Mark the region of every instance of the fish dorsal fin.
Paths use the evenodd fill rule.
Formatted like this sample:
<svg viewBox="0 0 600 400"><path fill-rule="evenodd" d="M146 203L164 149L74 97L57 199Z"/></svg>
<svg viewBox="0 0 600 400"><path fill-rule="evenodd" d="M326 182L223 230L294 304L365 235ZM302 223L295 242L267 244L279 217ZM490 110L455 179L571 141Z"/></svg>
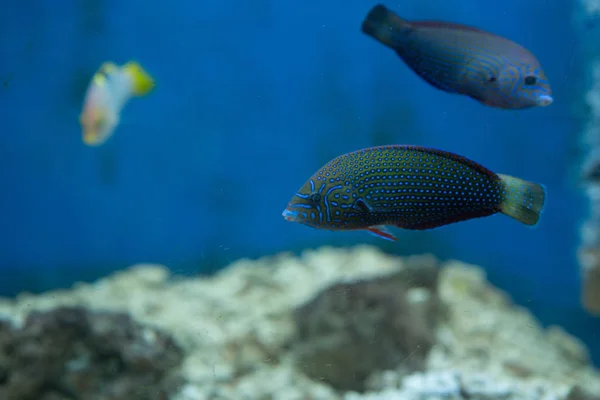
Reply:
<svg viewBox="0 0 600 400"><path fill-rule="evenodd" d="M431 20L423 20L421 21L410 21L409 25L413 28L433 28L448 29L468 31L473 32L487 34L492 34L479 28L467 25L457 23L441 21Z"/></svg>

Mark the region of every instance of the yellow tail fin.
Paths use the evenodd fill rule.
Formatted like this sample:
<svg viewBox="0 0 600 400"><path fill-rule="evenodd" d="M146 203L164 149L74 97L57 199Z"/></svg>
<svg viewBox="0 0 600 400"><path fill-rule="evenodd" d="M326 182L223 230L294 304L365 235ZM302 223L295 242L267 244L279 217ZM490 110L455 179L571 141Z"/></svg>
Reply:
<svg viewBox="0 0 600 400"><path fill-rule="evenodd" d="M133 91L134 95L138 96L142 96L147 94L154 88L155 84L153 78L143 69L139 63L132 61L130 61L123 66L124 71L131 77L133 84Z"/></svg>
<svg viewBox="0 0 600 400"><path fill-rule="evenodd" d="M500 207L502 213L515 219L524 224L532 226L538 223L545 204L546 196L546 191L544 186L538 183L530 182L514 177L502 174L498 174L505 187L505 198Z"/></svg>

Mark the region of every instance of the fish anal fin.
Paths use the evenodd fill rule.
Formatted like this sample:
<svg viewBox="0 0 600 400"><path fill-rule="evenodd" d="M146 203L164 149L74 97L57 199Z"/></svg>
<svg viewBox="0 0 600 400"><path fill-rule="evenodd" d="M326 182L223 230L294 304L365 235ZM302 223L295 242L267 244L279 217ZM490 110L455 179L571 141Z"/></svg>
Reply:
<svg viewBox="0 0 600 400"><path fill-rule="evenodd" d="M385 225L374 225L376 226L372 226L365 228L366 231L372 235L376 236L383 239L394 242L398 240L397 239L388 229Z"/></svg>

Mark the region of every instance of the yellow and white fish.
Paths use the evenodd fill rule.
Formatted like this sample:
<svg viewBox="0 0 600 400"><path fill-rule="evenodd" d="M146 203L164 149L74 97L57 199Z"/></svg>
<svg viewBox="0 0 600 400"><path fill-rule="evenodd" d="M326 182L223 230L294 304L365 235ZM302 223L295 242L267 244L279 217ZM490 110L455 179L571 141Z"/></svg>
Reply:
<svg viewBox="0 0 600 400"><path fill-rule="evenodd" d="M153 79L138 63L131 61L121 66L108 62L103 63L94 75L86 93L83 108L79 118L82 129L82 138L84 143L89 146L99 146L108 140L113 134L116 127L119 123L121 111L132 96L143 96L149 93L155 85Z"/></svg>

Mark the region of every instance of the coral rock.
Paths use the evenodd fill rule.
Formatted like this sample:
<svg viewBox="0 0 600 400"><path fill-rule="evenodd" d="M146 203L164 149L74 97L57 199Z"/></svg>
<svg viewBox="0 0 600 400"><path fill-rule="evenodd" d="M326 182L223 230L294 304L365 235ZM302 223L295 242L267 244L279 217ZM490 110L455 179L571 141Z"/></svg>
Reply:
<svg viewBox="0 0 600 400"><path fill-rule="evenodd" d="M126 399L131 400L167 400L171 392L179 388L175 368L181 363L183 355L178 346L164 333L138 325L126 313L92 312L80 307L62 307L46 312L31 312L20 329L7 322L0 323L0 398L7 400L75 400L81 399L108 400Z"/></svg>
<svg viewBox="0 0 600 400"><path fill-rule="evenodd" d="M430 257L417 260L392 275L371 279L333 285L321 292L311 301L295 310L295 319L298 330L298 343L294 350L299 368L311 378L328 383L337 389L363 391L366 378L374 371L392 368L399 366L409 372L423 369L425 358L435 339L435 327L439 306L436 290L438 268Z"/></svg>

